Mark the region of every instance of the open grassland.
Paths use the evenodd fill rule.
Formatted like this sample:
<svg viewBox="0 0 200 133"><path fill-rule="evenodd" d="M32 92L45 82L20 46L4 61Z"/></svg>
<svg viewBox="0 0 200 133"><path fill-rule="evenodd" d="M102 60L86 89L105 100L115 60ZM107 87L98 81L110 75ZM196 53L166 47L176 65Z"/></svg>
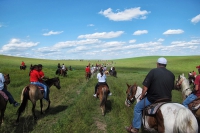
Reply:
<svg viewBox="0 0 200 133"><path fill-rule="evenodd" d="M43 115L40 115L39 110L39 101L37 102L36 113L40 120L34 121L31 112L31 108L32 104L29 102L28 107L21 117L19 126L13 125L17 117L16 113L17 109L8 103L6 111L4 124L0 128L0 133L25 133L29 132L36 133L64 133L62 132L72 133L126 133L124 127L130 125L133 117L133 105L129 108L124 105L126 95L125 92L127 88L126 83L131 84L136 83L141 86L144 79L149 70L156 67L156 61L158 57L154 56L148 57L142 57L125 59L113 60L113 66L115 66L117 73L117 78L109 76L107 78L107 82L113 95L108 98L107 105L107 111L105 116L101 116L101 111L99 105L100 104L99 100L93 97L94 90L97 80L95 76L88 81L85 80L84 70L86 65L91 64L111 63L111 61L105 61L99 62L96 60L86 60L82 61L76 60L48 60L23 58L0 55L0 72L7 74L8 72L11 78L11 82L8 89L16 100L20 102L20 97L22 88L29 84L29 76L28 76L30 64L41 64L44 66L43 70L48 77L51 78L56 77L55 73L58 63L63 63L68 67L72 65L73 71L68 71L68 77L60 77L62 89L58 90L54 87L51 87L50 97L51 101L51 105L50 110ZM177 78L179 74L185 73L186 74L190 71L196 70L195 66L200 65L200 56L188 56L174 57L170 56L166 57L168 61L167 68L172 71ZM181 93L174 90L173 93L173 101L181 103L182 102ZM20 70L19 67L22 60L27 64L27 70ZM111 69L109 65L107 69Z"/></svg>

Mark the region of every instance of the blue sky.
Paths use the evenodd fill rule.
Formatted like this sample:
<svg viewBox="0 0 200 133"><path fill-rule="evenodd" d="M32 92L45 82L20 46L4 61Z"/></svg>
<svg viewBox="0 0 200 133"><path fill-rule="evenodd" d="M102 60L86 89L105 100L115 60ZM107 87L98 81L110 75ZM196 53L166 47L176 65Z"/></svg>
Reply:
<svg viewBox="0 0 200 133"><path fill-rule="evenodd" d="M7 55L34 58L51 59L116 59L158 55L159 56L175 56L196 55L200 55L200 0L58 0L0 0L0 55Z"/></svg>

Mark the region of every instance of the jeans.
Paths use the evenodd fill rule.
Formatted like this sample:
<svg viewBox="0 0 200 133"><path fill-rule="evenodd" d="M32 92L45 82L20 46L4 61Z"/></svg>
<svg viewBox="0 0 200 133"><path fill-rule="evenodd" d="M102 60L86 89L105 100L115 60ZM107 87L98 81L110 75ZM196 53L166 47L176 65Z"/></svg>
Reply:
<svg viewBox="0 0 200 133"><path fill-rule="evenodd" d="M11 92L9 92L5 89L1 90L8 96L8 99L10 104L14 104L16 102L13 97L10 93Z"/></svg>
<svg viewBox="0 0 200 133"><path fill-rule="evenodd" d="M45 92L44 97L46 99L48 99L48 95L46 94L48 94L48 90L46 85L45 85L40 82L31 82L31 84L34 84L44 88L44 92L45 90L44 94Z"/></svg>
<svg viewBox="0 0 200 133"><path fill-rule="evenodd" d="M145 98L140 101L135 105L134 110L134 117L132 121L132 126L135 128L140 129L142 122L142 112L145 107L151 104L147 98L146 96Z"/></svg>
<svg viewBox="0 0 200 133"><path fill-rule="evenodd" d="M196 99L198 97L194 94L192 93L183 101L183 104L187 109L189 104L190 103Z"/></svg>

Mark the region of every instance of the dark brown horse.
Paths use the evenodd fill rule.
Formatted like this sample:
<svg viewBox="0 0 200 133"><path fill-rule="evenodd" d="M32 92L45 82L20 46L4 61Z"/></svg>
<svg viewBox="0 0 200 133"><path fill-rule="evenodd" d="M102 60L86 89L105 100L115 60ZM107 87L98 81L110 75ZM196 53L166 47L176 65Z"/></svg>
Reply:
<svg viewBox="0 0 200 133"><path fill-rule="evenodd" d="M103 117L105 115L106 107L106 103L109 91L109 90L107 85L100 85L98 88L97 93L97 97L99 97L100 101L100 105L102 112Z"/></svg>
<svg viewBox="0 0 200 133"><path fill-rule="evenodd" d="M91 75L90 71L89 73L88 71L86 74L85 72L85 77L87 81L90 79Z"/></svg>
<svg viewBox="0 0 200 133"><path fill-rule="evenodd" d="M33 114L35 121L37 118L35 114L35 109L37 99L38 100L40 100L41 114L43 114L42 107L43 109L43 104L42 100L44 96L43 91L41 91L39 87L35 85L31 84L27 86L22 90L21 98L22 102L20 108L19 106L18 112L17 110L18 116L16 122L17 125L19 122L19 118L22 112L24 111L28 101L29 99L32 103L32 114ZM53 85L58 89L62 88L60 86L60 81L58 77L50 79L49 79L45 81L45 83L49 89ZM50 99L48 102L48 106L45 111L47 111L49 109L50 105Z"/></svg>
<svg viewBox="0 0 200 133"><path fill-rule="evenodd" d="M4 115L6 108L8 99L6 100L0 93L0 109L1 113L0 118L0 125L3 123ZM4 78L5 80L4 85L4 89L7 89L7 86L10 82L10 78L9 74L4 74Z"/></svg>

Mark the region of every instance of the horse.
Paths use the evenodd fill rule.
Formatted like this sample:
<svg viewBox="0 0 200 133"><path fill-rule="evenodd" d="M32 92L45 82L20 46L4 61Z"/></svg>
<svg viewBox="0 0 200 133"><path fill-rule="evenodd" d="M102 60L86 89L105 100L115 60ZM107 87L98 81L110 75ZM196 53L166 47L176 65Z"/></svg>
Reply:
<svg viewBox="0 0 200 133"><path fill-rule="evenodd" d="M185 76L184 78L184 74L180 75L179 74L178 83L177 81L177 86L180 86L182 92L183 100L186 98L188 98L186 97L192 93L191 85L190 87L189 82L189 81ZM188 105L189 108L193 113L196 117L200 125L200 97L198 98L192 102Z"/></svg>
<svg viewBox="0 0 200 133"><path fill-rule="evenodd" d="M63 70L62 76L61 73L61 69L57 69L55 74L60 76L61 74L61 76L65 77L67 74L67 68L64 72Z"/></svg>
<svg viewBox="0 0 200 133"><path fill-rule="evenodd" d="M157 132L162 133L198 133L198 124L196 119L192 112L188 109L186 108L182 105L178 103L164 102L165 101L161 102L157 102L158 106L151 108L151 105L147 106L143 111L142 120L143 128L149 131ZM142 93L142 88L136 85L137 84L131 85L126 84L128 88L126 92L127 96L125 101L125 105L129 107L133 104L136 99L137 103L140 101L140 96ZM157 108L159 110L152 110ZM145 110L149 108L150 110ZM157 104L155 103L156 104L151 104L153 105Z"/></svg>
<svg viewBox="0 0 200 133"><path fill-rule="evenodd" d="M0 117L0 125L3 123L4 115L6 109L8 98L4 92L2 91L0 92L3 94L0 94L0 106L1 104L0 109L1 114ZM4 85L4 89L7 89L7 85L10 84L10 78L9 74L4 74L4 78L5 80Z"/></svg>
<svg viewBox="0 0 200 133"><path fill-rule="evenodd" d="M22 66L20 64L20 70L26 70L26 65Z"/></svg>
<svg viewBox="0 0 200 133"><path fill-rule="evenodd" d="M91 73L90 72L86 72L85 75L86 80L88 81L90 79L91 75Z"/></svg>
<svg viewBox="0 0 200 133"><path fill-rule="evenodd" d="M43 109L43 104L42 100L44 96L43 97L44 93L43 95L43 90L41 90L38 86L33 84L29 84L28 86L24 87L21 94L21 98L22 102L20 106L17 111L18 115L16 122L16 124L17 126L19 122L19 118L22 112L24 111L28 101L29 99L32 103L32 113L35 120L37 120L37 118L35 114L35 108L37 100L40 100L40 106L41 110L40 113L43 114L42 107ZM49 80L44 81L48 88L51 89L49 88L53 85L58 89L62 88L60 86L60 81L58 77L54 77L56 78L47 79ZM50 105L50 99L48 102L48 105L45 111L47 111L49 109Z"/></svg>
<svg viewBox="0 0 200 133"><path fill-rule="evenodd" d="M97 99L99 96L100 102L100 107L102 111L102 115L105 116L106 107L106 103L109 91L108 86L103 84L100 84L97 90Z"/></svg>

